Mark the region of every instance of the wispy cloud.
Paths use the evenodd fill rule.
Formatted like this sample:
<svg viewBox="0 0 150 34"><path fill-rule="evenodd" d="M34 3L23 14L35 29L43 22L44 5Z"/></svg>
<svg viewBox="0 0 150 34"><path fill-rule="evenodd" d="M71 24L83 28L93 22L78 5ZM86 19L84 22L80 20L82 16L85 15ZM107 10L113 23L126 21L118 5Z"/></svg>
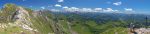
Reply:
<svg viewBox="0 0 150 34"><path fill-rule="evenodd" d="M60 11L61 10L55 9L51 9L51 11L56 12Z"/></svg>
<svg viewBox="0 0 150 34"><path fill-rule="evenodd" d="M109 12L113 11L113 9L111 8L107 8L102 11Z"/></svg>
<svg viewBox="0 0 150 34"><path fill-rule="evenodd" d="M61 7L65 9L70 8L67 6L63 6L65 7Z"/></svg>
<svg viewBox="0 0 150 34"><path fill-rule="evenodd" d="M76 12L74 11L85 12L89 12L94 11L90 8L80 8L74 7L70 7L64 6L66 7L63 7L65 11Z"/></svg>
<svg viewBox="0 0 150 34"><path fill-rule="evenodd" d="M43 6L39 8L44 9L46 8Z"/></svg>
<svg viewBox="0 0 150 34"><path fill-rule="evenodd" d="M63 7L65 11L69 11L72 12L76 11L83 12L118 12L120 10L114 10L111 8L105 8L107 9L99 8L80 8L74 7L70 7L64 6L66 7Z"/></svg>
<svg viewBox="0 0 150 34"><path fill-rule="evenodd" d="M124 8L126 12L127 11L133 11L133 9L131 8Z"/></svg>
<svg viewBox="0 0 150 34"><path fill-rule="evenodd" d="M71 8L67 7L62 7L66 10L64 11L69 11L74 12L75 11L79 11L80 9L76 7L69 7Z"/></svg>
<svg viewBox="0 0 150 34"><path fill-rule="evenodd" d="M122 4L122 2L116 2L112 4L118 6Z"/></svg>
<svg viewBox="0 0 150 34"><path fill-rule="evenodd" d="M101 8L96 8L93 10L97 11L101 11L103 9Z"/></svg>
<svg viewBox="0 0 150 34"><path fill-rule="evenodd" d="M58 0L58 2L64 2L64 0Z"/></svg>
<svg viewBox="0 0 150 34"><path fill-rule="evenodd" d="M55 4L55 7L63 7L59 4Z"/></svg>
<svg viewBox="0 0 150 34"><path fill-rule="evenodd" d="M105 10L104 8L102 12L106 12L113 13L122 13L118 10L115 10L111 8L106 8Z"/></svg>
<svg viewBox="0 0 150 34"><path fill-rule="evenodd" d="M94 11L90 8L82 8L81 11L88 12L92 12Z"/></svg>
<svg viewBox="0 0 150 34"><path fill-rule="evenodd" d="M131 8L124 8L126 14L133 14L135 11Z"/></svg>

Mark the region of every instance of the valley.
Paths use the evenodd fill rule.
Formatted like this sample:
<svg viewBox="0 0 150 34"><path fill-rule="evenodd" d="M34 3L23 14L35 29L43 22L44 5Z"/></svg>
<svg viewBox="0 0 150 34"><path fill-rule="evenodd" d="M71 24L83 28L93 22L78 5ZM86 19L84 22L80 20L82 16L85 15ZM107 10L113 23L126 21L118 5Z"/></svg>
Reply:
<svg viewBox="0 0 150 34"><path fill-rule="evenodd" d="M149 30L150 24L150 15L140 14L133 14L117 13L109 13L93 12L56 12L49 10L40 10L36 11L29 8L21 7L23 6L18 6L14 4L8 3L9 4L5 4L3 8L1 9L0 18L0 34L134 34L132 33L131 32L132 29L134 33L135 31L136 33L137 34L144 34L142 33L146 34L150 33L150 28Z"/></svg>

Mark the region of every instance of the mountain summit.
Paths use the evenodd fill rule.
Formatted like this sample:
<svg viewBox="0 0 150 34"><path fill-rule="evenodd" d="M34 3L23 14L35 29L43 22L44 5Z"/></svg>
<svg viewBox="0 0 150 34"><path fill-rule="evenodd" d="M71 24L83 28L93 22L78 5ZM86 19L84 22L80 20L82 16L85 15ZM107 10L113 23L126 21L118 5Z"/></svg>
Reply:
<svg viewBox="0 0 150 34"><path fill-rule="evenodd" d="M42 11L43 10L38 11L34 11L28 8L20 7L22 6L16 6L15 4L7 3L9 4L5 4L3 8L0 10L2 10L0 14L1 19L0 20L0 29L2 29L0 32L0 33L9 34L54 34L54 33L58 34L62 34L69 33L69 30L63 30L68 28L68 26L64 26L64 24L62 25L59 23L54 23L57 21L53 21L54 16L53 18L52 15L50 12L51 11L44 11L46 10Z"/></svg>
<svg viewBox="0 0 150 34"><path fill-rule="evenodd" d="M26 8L24 8L20 6L17 6L14 4L9 3L4 5L4 7L1 10L3 11L1 12L0 16L1 16L1 19L0 19L1 21L0 21L2 25L1 26L4 29L8 30L8 31L5 32L9 32L9 30L7 28L11 28L10 31L13 31L9 33L17 32L17 31L20 31L20 32L18 32L18 34L20 33L21 34L21 33L29 33L30 32L30 34L34 34L34 32L37 32L37 29L33 29L33 27L31 28L31 26L33 26L32 22L30 21L30 18L31 18L31 13L28 13L31 12L32 10L30 10ZM16 31L15 31L16 28ZM26 32L26 31L28 31ZM4 24L5 24L5 25ZM14 30L13 29L14 29ZM5 30L4 30L5 31ZM31 32L30 32L31 31ZM8 34L8 33L7 34Z"/></svg>

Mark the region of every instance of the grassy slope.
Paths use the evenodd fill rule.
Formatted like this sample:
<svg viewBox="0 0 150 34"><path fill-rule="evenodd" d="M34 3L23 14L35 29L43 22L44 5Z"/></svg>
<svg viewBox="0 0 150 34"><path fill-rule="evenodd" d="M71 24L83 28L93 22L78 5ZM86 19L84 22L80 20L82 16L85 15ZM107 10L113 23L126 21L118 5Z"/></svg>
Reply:
<svg viewBox="0 0 150 34"><path fill-rule="evenodd" d="M126 22L122 20L114 21L108 21L103 24L98 24L93 20L89 20L85 19L82 17L78 15L74 14L68 15L69 16L61 15L60 15L56 17L53 17L57 15L52 15L48 13L45 13L41 16L39 15L35 17L31 14L32 12L32 10L27 8L25 9L28 10L30 14L30 16L33 18L28 19L33 25L31 27L38 30L40 34L55 33L58 33L54 31L56 30L56 27L59 27L57 28L61 30L58 30L62 32L65 34L70 34L71 32L70 31L72 30L77 33L80 34L112 34L116 33L121 34L127 34L127 28L126 27L122 27L128 24L127 22L126 24ZM1 30L0 29L0 34L2 33L3 34L18 33L22 33L19 31L24 31L25 33L29 33L30 34L29 31L23 30L25 29L21 29L20 27L11 27L4 29L0 28ZM2 16L6 16L7 17L7 15L7 13L3 14L2 12L0 15ZM6 19L5 21L4 20L0 20L0 22L5 22L10 22L8 21L7 20L7 18ZM12 11L15 9L13 8L11 9L6 9ZM72 23L70 25L66 22ZM71 30L69 30L69 27L71 27ZM8 14L8 15L12 15L10 14ZM58 24L53 24L56 23ZM53 26L56 25L57 25L57 26ZM49 18L46 18L47 17Z"/></svg>

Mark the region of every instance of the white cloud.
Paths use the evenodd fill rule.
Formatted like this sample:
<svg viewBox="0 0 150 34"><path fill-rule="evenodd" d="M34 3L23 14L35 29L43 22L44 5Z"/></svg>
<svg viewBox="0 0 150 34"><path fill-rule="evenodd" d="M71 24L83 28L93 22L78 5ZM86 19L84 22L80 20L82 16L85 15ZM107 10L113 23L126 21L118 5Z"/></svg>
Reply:
<svg viewBox="0 0 150 34"><path fill-rule="evenodd" d="M93 10L97 11L101 11L103 9L101 8L96 8Z"/></svg>
<svg viewBox="0 0 150 34"><path fill-rule="evenodd" d="M120 11L118 10L112 10L115 11Z"/></svg>
<svg viewBox="0 0 150 34"><path fill-rule="evenodd" d="M55 7L63 7L59 4L55 4Z"/></svg>
<svg viewBox="0 0 150 34"><path fill-rule="evenodd" d="M66 11L73 12L77 11L82 12L114 12L119 13L119 10L114 10L111 8L105 8L107 9L99 8L83 8L71 7L63 6L65 7L61 7Z"/></svg>
<svg viewBox="0 0 150 34"><path fill-rule="evenodd" d="M74 7L70 7L73 9L78 9L80 8Z"/></svg>
<svg viewBox="0 0 150 34"><path fill-rule="evenodd" d="M64 6L66 7L61 7L65 9L65 11L75 12L76 11L85 12L89 12L94 11L90 8L80 8L74 7L70 7Z"/></svg>
<svg viewBox="0 0 150 34"><path fill-rule="evenodd" d="M64 0L58 0L58 2L64 2Z"/></svg>
<svg viewBox="0 0 150 34"><path fill-rule="evenodd" d="M67 7L62 7L67 11L71 11L72 12L81 10L79 8L75 7L70 7L70 8L66 6Z"/></svg>
<svg viewBox="0 0 150 34"><path fill-rule="evenodd" d="M114 10L111 8L107 8L102 11L106 12L110 12Z"/></svg>
<svg viewBox="0 0 150 34"><path fill-rule="evenodd" d="M65 6L61 8L63 8L66 9L70 7Z"/></svg>
<svg viewBox="0 0 150 34"><path fill-rule="evenodd" d="M43 6L40 8L45 9L45 7Z"/></svg>
<svg viewBox="0 0 150 34"><path fill-rule="evenodd" d="M118 6L122 4L122 2L116 2L112 4Z"/></svg>
<svg viewBox="0 0 150 34"><path fill-rule="evenodd" d="M121 11L117 10L113 10L114 13L123 13Z"/></svg>
<svg viewBox="0 0 150 34"><path fill-rule="evenodd" d="M61 11L56 9L51 9L51 11L56 12Z"/></svg>
<svg viewBox="0 0 150 34"><path fill-rule="evenodd" d="M124 8L126 14L130 14L134 13L134 10L131 8Z"/></svg>
<svg viewBox="0 0 150 34"><path fill-rule="evenodd" d="M106 12L115 13L122 13L118 10L115 10L111 8L106 8L105 10L104 8L102 12Z"/></svg>
<svg viewBox="0 0 150 34"><path fill-rule="evenodd" d="M124 8L126 12L127 11L133 11L133 9L131 8Z"/></svg>
<svg viewBox="0 0 150 34"><path fill-rule="evenodd" d="M81 11L86 12L95 12L90 8L82 8Z"/></svg>

